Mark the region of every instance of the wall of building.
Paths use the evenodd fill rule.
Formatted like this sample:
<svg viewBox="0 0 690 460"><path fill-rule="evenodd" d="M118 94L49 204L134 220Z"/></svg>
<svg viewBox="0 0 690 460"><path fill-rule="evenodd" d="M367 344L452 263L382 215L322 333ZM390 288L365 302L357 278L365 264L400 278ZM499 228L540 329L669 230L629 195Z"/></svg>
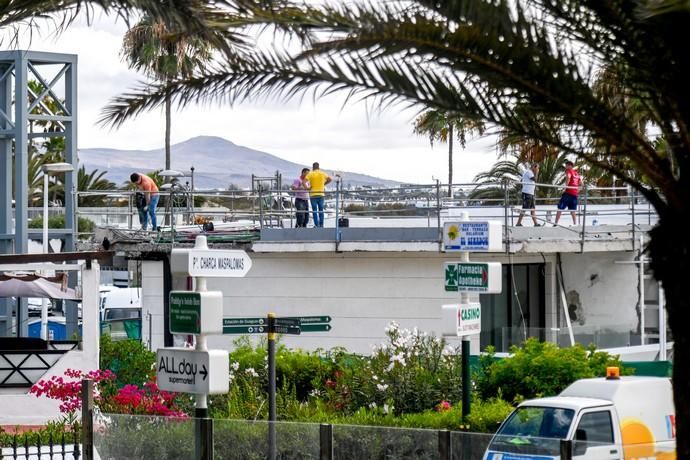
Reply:
<svg viewBox="0 0 690 460"><path fill-rule="evenodd" d="M616 346L639 345L638 286L639 275L637 266L633 263L636 253L630 252L602 252L581 254L563 254L561 258L565 290L576 338L586 343L589 338L603 348Z"/></svg>

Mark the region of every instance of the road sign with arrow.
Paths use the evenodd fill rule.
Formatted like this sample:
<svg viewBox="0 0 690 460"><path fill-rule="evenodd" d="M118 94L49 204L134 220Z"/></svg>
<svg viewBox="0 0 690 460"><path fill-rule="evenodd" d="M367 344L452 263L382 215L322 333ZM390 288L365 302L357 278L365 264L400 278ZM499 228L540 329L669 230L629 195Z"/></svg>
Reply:
<svg viewBox="0 0 690 460"><path fill-rule="evenodd" d="M229 371L228 351L220 350L199 351L185 348L162 348L157 351L156 371L158 388L165 391L180 392L196 394L220 394L227 393L229 389L228 375Z"/></svg>

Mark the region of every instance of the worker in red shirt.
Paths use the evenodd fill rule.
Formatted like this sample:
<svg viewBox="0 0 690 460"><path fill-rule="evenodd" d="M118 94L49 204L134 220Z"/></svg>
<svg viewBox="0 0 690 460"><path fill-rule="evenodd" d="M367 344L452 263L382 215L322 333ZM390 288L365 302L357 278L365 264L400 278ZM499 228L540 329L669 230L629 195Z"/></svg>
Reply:
<svg viewBox="0 0 690 460"><path fill-rule="evenodd" d="M156 208L159 200L158 187L152 179L144 174L136 173L131 173L130 178L131 182L135 184L138 190L143 191L146 201L142 214L140 214L141 225L143 230L146 230L149 216L151 220L151 230L157 231Z"/></svg>
<svg viewBox="0 0 690 460"><path fill-rule="evenodd" d="M575 169L573 161L566 161L564 165L565 167L566 181L566 187L557 206L558 208L555 219L554 226L557 226L561 215L562 211L566 209L570 210L573 222L573 225L577 225L576 208L577 210L579 189L583 179Z"/></svg>

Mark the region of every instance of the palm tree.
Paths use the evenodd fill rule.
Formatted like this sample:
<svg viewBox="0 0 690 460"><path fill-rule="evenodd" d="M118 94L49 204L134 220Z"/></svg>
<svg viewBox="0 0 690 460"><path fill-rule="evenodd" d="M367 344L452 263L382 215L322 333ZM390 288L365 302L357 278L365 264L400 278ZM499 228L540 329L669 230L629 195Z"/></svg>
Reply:
<svg viewBox="0 0 690 460"><path fill-rule="evenodd" d="M435 140L443 143L448 142L448 197L452 197L453 171L453 141L455 135L463 148L466 148L467 137L475 134L482 135L485 130L485 124L480 120L472 120L454 116L444 111L432 110L428 110L417 117L414 123L414 133L416 134L428 136L432 147Z"/></svg>
<svg viewBox="0 0 690 460"><path fill-rule="evenodd" d="M99 171L96 169L87 174L84 164L78 170L77 190L81 192L110 191L116 189L116 184L104 177L108 171ZM104 206L106 196L102 195L86 195L81 197L80 195L79 206L89 207L100 206Z"/></svg>
<svg viewBox="0 0 690 460"><path fill-rule="evenodd" d="M146 16L125 34L123 41L122 54L131 68L141 71L154 80L168 82L175 78L189 78L195 70L201 69L210 61L211 55L209 43L194 35L187 35L167 24L163 19ZM170 135L171 131L171 99L169 95L165 99L165 169L171 169Z"/></svg>
<svg viewBox="0 0 690 460"><path fill-rule="evenodd" d="M383 107L400 102L453 113L469 119L479 119L526 138L535 139L615 175L638 190L654 206L660 222L652 231L649 246L654 274L666 289L668 316L675 343L673 384L677 411L678 456L690 458L690 334L684 325L690 323L690 301L685 288L685 274L690 272L690 242L685 231L690 215L690 57L686 48L690 2L671 0L562 0L476 0L436 2L420 0L342 4L272 2L268 0L244 6L246 20L294 33L283 50L257 49L193 78L140 88L112 102L105 115L115 124L162 103L171 93L183 104L214 97L231 102L262 95L289 97L311 91L318 95L343 90L350 98L375 97ZM602 98L593 87L599 69L611 68L627 93L642 101L651 123L641 134L637 118ZM661 132L669 148L659 152L649 132Z"/></svg>

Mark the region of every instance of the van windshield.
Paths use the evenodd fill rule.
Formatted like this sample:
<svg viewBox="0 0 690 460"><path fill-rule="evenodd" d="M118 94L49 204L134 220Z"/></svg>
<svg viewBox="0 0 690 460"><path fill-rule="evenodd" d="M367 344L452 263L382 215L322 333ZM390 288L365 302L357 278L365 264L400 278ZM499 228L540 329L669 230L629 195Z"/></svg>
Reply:
<svg viewBox="0 0 690 460"><path fill-rule="evenodd" d="M104 319L105 320L135 319L141 317L141 310L134 308L111 308L105 310Z"/></svg>
<svg viewBox="0 0 690 460"><path fill-rule="evenodd" d="M505 436L525 436L547 438L565 439L567 435L574 416L574 411L570 409L547 407L523 406L516 410L503 425L497 434Z"/></svg>
<svg viewBox="0 0 690 460"><path fill-rule="evenodd" d="M515 410L501 427L492 440L488 449L493 452L514 453L525 455L535 455L557 457L560 453L560 440L566 438L574 416L574 411L569 409L531 406L524 406Z"/></svg>

